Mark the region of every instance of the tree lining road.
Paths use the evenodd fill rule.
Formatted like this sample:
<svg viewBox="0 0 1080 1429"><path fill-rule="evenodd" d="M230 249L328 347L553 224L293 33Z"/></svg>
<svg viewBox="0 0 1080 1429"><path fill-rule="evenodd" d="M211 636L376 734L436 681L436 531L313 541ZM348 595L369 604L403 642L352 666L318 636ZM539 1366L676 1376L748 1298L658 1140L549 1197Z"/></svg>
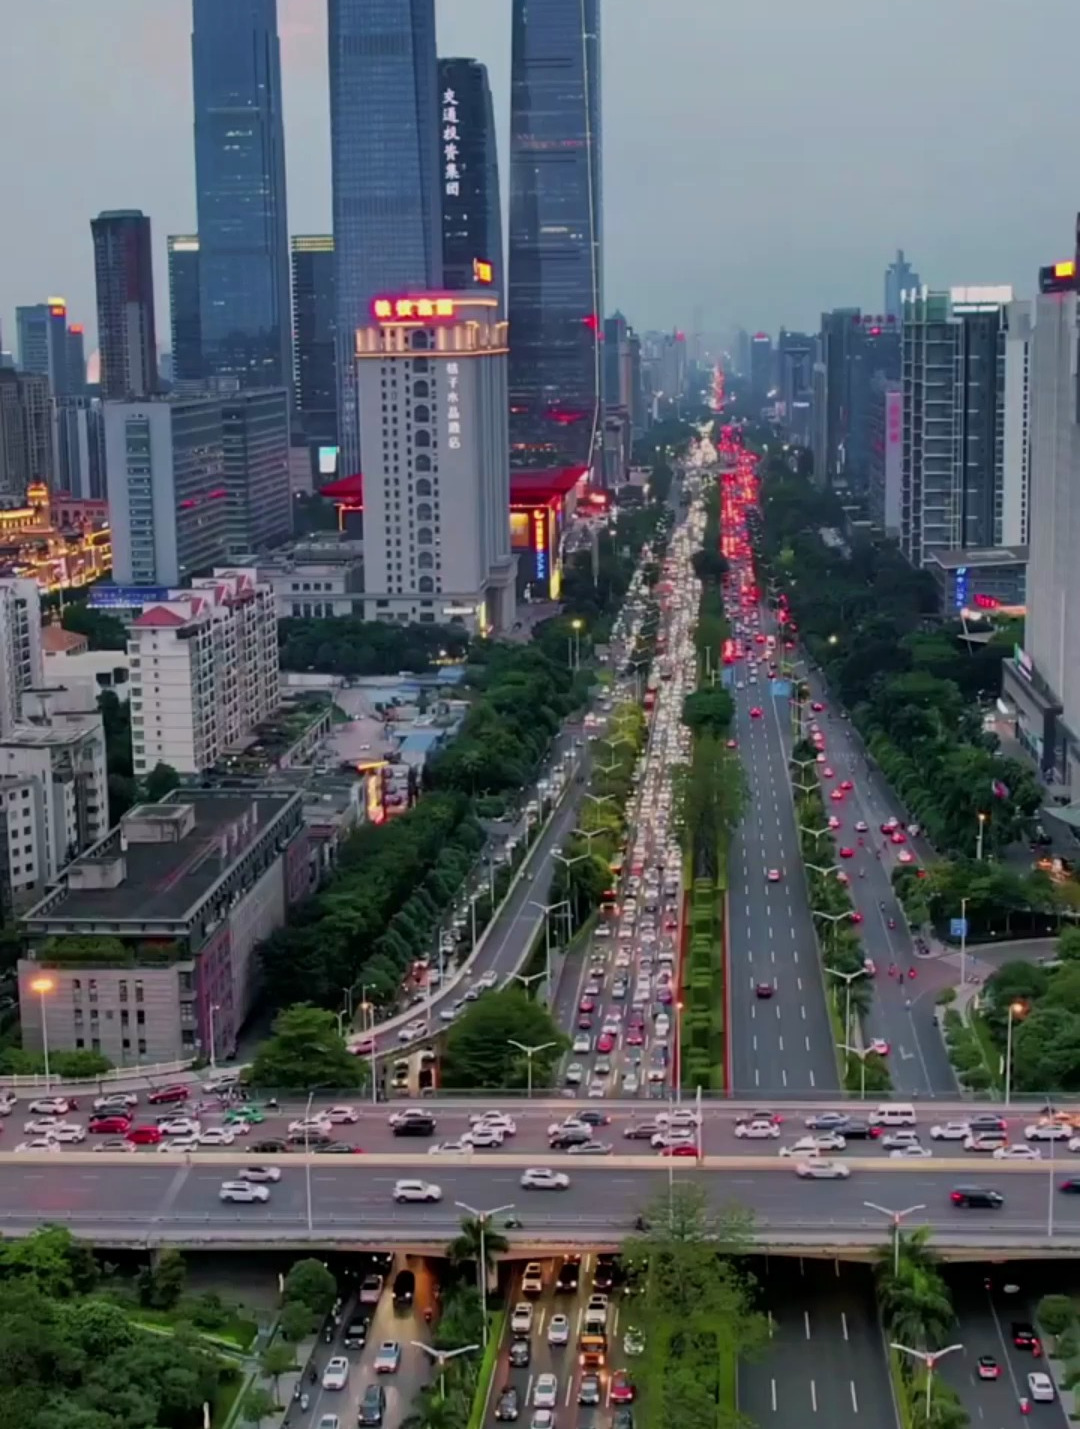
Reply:
<svg viewBox="0 0 1080 1429"><path fill-rule="evenodd" d="M970 1163L853 1162L850 1180L804 1183L786 1162L720 1162L703 1170L673 1162L636 1167L618 1162L573 1168L570 1188L561 1192L528 1192L520 1186L520 1169L485 1157L467 1166L443 1164L437 1171L442 1203L395 1205L392 1190L399 1177L418 1174L416 1168L373 1163L376 1158L311 1165L311 1233L308 1229L307 1167L287 1164L268 1204L222 1205L217 1190L239 1163L222 1158L189 1164L125 1157L123 1164L77 1161L62 1155L0 1163L0 1233L20 1236L46 1221L61 1221L75 1233L103 1245L214 1244L442 1244L457 1232L456 1200L472 1204L513 1203L523 1223L520 1239L583 1246L620 1242L666 1182L689 1181L701 1184L715 1212L734 1203L752 1209L759 1244L876 1246L888 1232L886 1219L863 1203L926 1205L920 1222L933 1227L938 1248L998 1249L1049 1244L1061 1255L1080 1254L1080 1197L1062 1196L1056 1189L1062 1166L1002 1163L972 1167ZM948 1193L958 1184L991 1185L1006 1195L999 1211L963 1211L951 1206ZM1050 1206L1054 1217L1052 1236L1047 1235Z"/></svg>

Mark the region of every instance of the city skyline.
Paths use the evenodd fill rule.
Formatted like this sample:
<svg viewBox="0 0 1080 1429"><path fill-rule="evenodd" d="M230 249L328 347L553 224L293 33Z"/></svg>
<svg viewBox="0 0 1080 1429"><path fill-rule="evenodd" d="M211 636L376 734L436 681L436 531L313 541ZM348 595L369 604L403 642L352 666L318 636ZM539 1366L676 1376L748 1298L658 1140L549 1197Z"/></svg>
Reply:
<svg viewBox="0 0 1080 1429"><path fill-rule="evenodd" d="M696 0L673 0L656 26L657 0L640 0L635 23L606 26L604 106L608 305L627 312L639 330L689 325L700 302L704 325L811 328L820 311L850 303L879 308L882 266L899 245L914 255L927 282L1011 282L1023 293L1033 270L1056 255L1053 244L1071 209L1054 186L1039 183L1038 145L1068 121L1073 81L1064 54L1047 54L1039 35L1007 15L995 27L977 26L981 82L964 88L964 105L945 104L957 81L935 85L980 12L967 0L945 7L914 0L911 18L924 38L927 90L903 134L918 163L900 162L878 92L902 60L877 55L873 72L860 70L842 43L853 0L829 0L805 31L795 4L781 4L782 18L712 14ZM0 277L0 313L7 347L14 343L14 308L56 292L66 297L73 320L86 323L93 351L92 259L80 229L100 208L139 207L152 218L158 311L166 313L165 235L195 232L194 162L191 145L190 5L155 13L152 25L135 0L101 0L111 22L84 27L69 0L52 0L48 7L22 7L10 18L11 56L49 49L63 110L36 134L33 149L8 157L25 218L10 235L11 260ZM328 87L324 6L280 0L291 234L330 231ZM501 0L447 0L437 6L439 53L477 57L491 72L501 164L508 158L510 7ZM694 95L712 92L722 37L726 113L761 105L753 146L717 140L702 120L712 109ZM0 114L13 126L32 105L32 66L11 67L0 90ZM105 106L96 103L96 74L115 62L130 80ZM93 140L94 164L71 165L71 132ZM986 73L1000 73L1016 103L1000 107ZM66 174L60 191L34 183L37 170ZM799 212L799 261L790 263L791 213ZM1047 22L1069 15L1065 0L1046 0ZM818 102L807 105L800 86L813 72ZM943 131L952 137L946 152L933 139ZM658 102L641 102L651 84ZM947 156L964 154L963 169Z"/></svg>

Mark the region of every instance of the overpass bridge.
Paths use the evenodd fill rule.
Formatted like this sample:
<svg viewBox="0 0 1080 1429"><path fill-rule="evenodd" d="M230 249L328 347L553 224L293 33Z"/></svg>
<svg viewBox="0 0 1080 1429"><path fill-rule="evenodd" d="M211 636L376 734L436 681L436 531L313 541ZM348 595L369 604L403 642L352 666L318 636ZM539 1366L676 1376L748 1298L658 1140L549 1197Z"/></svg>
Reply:
<svg viewBox="0 0 1080 1429"><path fill-rule="evenodd" d="M851 1176L836 1181L802 1180L787 1159L753 1156L676 1159L613 1157L591 1162L560 1161L572 1180L567 1190L546 1192L521 1188L521 1171L538 1159L504 1154L435 1159L420 1155L262 1157L260 1164L279 1163L283 1173L266 1204L222 1204L218 1189L243 1163L243 1151L233 1155L83 1155L63 1153L0 1156L0 1236L19 1237L48 1221L66 1224L74 1234L104 1248L281 1249L397 1249L440 1255L459 1227L459 1201L478 1208L512 1204L522 1226L507 1233L510 1259L566 1249L615 1249L630 1236L639 1213L661 1214L664 1199L676 1185L700 1184L713 1211L739 1206L752 1213L757 1248L771 1254L866 1259L884 1244L891 1230L889 1219L871 1206L920 1209L905 1218L905 1227L930 1226L937 1250L945 1259L1080 1258L1080 1198L1059 1191L1068 1162L895 1161L855 1157L844 1160ZM1000 1210L964 1210L951 1205L950 1191L961 1184L992 1186L1006 1198ZM438 1183L443 1193L438 1204L394 1203L393 1184L404 1177Z"/></svg>

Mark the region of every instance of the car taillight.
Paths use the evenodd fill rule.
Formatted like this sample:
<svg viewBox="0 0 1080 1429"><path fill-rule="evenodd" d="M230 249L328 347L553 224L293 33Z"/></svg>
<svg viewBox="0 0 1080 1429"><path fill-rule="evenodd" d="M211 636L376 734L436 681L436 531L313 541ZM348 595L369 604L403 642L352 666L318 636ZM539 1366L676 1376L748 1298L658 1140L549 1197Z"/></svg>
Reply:
<svg viewBox="0 0 1080 1429"><path fill-rule="evenodd" d="M951 1195L951 1199L954 1204L960 1204L963 1198L961 1194L957 1192L953 1192Z"/></svg>

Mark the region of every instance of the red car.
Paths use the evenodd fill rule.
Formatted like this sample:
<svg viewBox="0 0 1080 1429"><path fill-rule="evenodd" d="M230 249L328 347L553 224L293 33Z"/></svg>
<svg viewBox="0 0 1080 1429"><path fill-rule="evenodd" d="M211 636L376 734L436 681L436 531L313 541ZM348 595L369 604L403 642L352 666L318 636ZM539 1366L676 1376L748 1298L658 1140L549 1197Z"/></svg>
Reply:
<svg viewBox="0 0 1080 1429"><path fill-rule="evenodd" d="M148 1093L147 1100L150 1105L169 1104L184 1102L190 1098L190 1088L185 1085L171 1085L155 1089Z"/></svg>
<svg viewBox="0 0 1080 1429"><path fill-rule="evenodd" d="M750 717L754 719L758 719L762 717L763 713L762 708L754 706L750 710Z"/></svg>
<svg viewBox="0 0 1080 1429"><path fill-rule="evenodd" d="M856 910L853 910L850 915L851 921L854 924L861 924L863 921L863 915Z"/></svg>
<svg viewBox="0 0 1080 1429"><path fill-rule="evenodd" d="M697 1146L690 1144L681 1143L676 1145L661 1148L660 1155L664 1157L692 1157L696 1158L699 1154L699 1150Z"/></svg>
<svg viewBox="0 0 1080 1429"><path fill-rule="evenodd" d="M852 847L843 846L838 849L839 856L844 859L849 859L854 857L855 851Z"/></svg>
<svg viewBox="0 0 1080 1429"><path fill-rule="evenodd" d="M830 766L826 765L822 771L824 777L829 778L835 777L835 772ZM842 789L843 785L840 786Z"/></svg>
<svg viewBox="0 0 1080 1429"><path fill-rule="evenodd" d="M130 1128L126 1133L126 1140L135 1145L158 1145L162 1139L162 1133L160 1127L152 1125L143 1125Z"/></svg>
<svg viewBox="0 0 1080 1429"><path fill-rule="evenodd" d="M627 1030L626 1041L628 1046L642 1046L644 1043L644 1037L643 1030L638 1027L632 1027Z"/></svg>
<svg viewBox="0 0 1080 1429"><path fill-rule="evenodd" d="M893 831L890 836L890 840L893 845L902 845L906 843L906 835L900 830L898 829Z"/></svg>
<svg viewBox="0 0 1080 1429"><path fill-rule="evenodd" d="M824 704L818 701L814 701L811 705L812 712L819 713L825 710Z"/></svg>
<svg viewBox="0 0 1080 1429"><path fill-rule="evenodd" d="M612 1403L631 1403L635 1398L635 1388L626 1371L615 1371L612 1376L610 1386L610 1399Z"/></svg>
<svg viewBox="0 0 1080 1429"><path fill-rule="evenodd" d="M88 1131L93 1134L109 1134L126 1135L132 1126L129 1118L118 1116L103 1116L101 1117L91 1117L88 1123Z"/></svg>
<svg viewBox="0 0 1080 1429"><path fill-rule="evenodd" d="M845 791L852 791L854 787L853 782L849 779L844 779L839 786Z"/></svg>
<svg viewBox="0 0 1080 1429"><path fill-rule="evenodd" d="M583 1013L592 1013L595 1009L595 1002L592 997L586 996L579 1001L579 1011Z"/></svg>
<svg viewBox="0 0 1080 1429"><path fill-rule="evenodd" d="M596 1049L599 1054L607 1054L613 1051L615 1044L615 1040L612 1034L603 1032L597 1040Z"/></svg>
<svg viewBox="0 0 1080 1429"><path fill-rule="evenodd" d="M842 802L844 798L844 792L837 787L831 791L830 797L833 802Z"/></svg>

